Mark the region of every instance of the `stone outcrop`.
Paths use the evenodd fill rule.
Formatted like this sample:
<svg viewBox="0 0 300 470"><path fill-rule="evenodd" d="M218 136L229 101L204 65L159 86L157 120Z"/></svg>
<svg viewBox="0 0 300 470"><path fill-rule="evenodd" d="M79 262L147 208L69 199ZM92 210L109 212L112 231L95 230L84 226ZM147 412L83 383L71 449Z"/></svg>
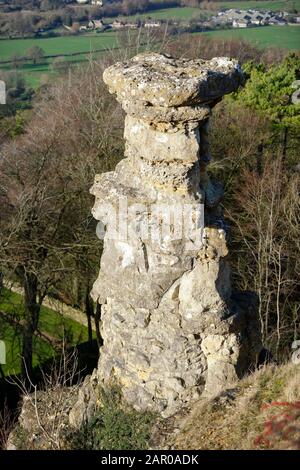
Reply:
<svg viewBox="0 0 300 470"><path fill-rule="evenodd" d="M94 300L102 304L102 327L103 345L96 375L98 383L107 384L113 379L121 383L124 398L137 409L153 409L166 417L200 394L213 395L240 377L256 360L261 348L255 295L249 294L234 294L231 286L225 226L220 203L223 195L221 185L210 180L206 170L210 157L208 134L211 110L224 94L234 91L242 84L244 78L238 62L225 58L216 58L209 61L174 59L164 55L145 53L125 62L115 64L104 72L104 81L121 103L126 113L125 130L125 159L118 164L115 171L96 176L91 192L95 196L94 217L107 225L99 276L94 285L92 293ZM161 206L174 209L173 218L153 217L153 213ZM112 236L111 225L117 218L124 227ZM104 215L103 207L111 207L110 216ZM184 228L178 236L178 228L184 225ZM128 210L124 217L124 204Z"/></svg>

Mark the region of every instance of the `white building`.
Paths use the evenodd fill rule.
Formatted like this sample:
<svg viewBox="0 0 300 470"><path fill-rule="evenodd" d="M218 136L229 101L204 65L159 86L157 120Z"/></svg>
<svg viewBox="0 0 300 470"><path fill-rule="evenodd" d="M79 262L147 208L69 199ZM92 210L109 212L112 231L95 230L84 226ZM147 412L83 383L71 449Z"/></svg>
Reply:
<svg viewBox="0 0 300 470"><path fill-rule="evenodd" d="M121 21L117 20L116 20L112 23L111 27L114 29L121 29L125 28L125 23Z"/></svg>
<svg viewBox="0 0 300 470"><path fill-rule="evenodd" d="M125 26L126 28L131 29L138 29L139 26L138 23L133 23L135 22L129 23L131 22L125 24Z"/></svg>
<svg viewBox="0 0 300 470"><path fill-rule="evenodd" d="M260 25L265 24L263 16L259 15L255 16L253 16L251 20L251 23L255 25Z"/></svg>
<svg viewBox="0 0 300 470"><path fill-rule="evenodd" d="M88 24L88 28L91 29L99 29L103 28L104 24L103 24L102 20L90 20Z"/></svg>
<svg viewBox="0 0 300 470"><path fill-rule="evenodd" d="M156 28L161 27L161 22L159 21L149 20L144 23L144 27L149 28Z"/></svg>
<svg viewBox="0 0 300 470"><path fill-rule="evenodd" d="M247 28L250 24L251 23L247 20L243 19L234 19L232 25L235 28Z"/></svg>

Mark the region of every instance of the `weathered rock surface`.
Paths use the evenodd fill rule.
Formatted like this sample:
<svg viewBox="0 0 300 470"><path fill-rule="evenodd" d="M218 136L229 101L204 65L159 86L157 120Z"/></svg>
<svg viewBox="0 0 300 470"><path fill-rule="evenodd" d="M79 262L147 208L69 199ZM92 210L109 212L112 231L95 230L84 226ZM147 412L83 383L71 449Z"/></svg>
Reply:
<svg viewBox="0 0 300 470"><path fill-rule="evenodd" d="M200 59L196 60L176 59L163 55L145 53L137 56L129 61L115 64L104 72L104 80L108 85L111 92L116 94L119 101L128 100L154 106L173 107L190 106L220 98L225 94L236 90L241 83L243 78L240 67L237 61L222 57L207 61Z"/></svg>
<svg viewBox="0 0 300 470"><path fill-rule="evenodd" d="M210 158L208 134L208 121L212 108L223 95L237 89L245 78L237 62L226 58L190 61L173 59L162 55L148 53L140 55L127 62L116 64L105 71L104 79L111 92L115 93L127 114L125 126L126 158L118 164L114 172L96 176L91 192L95 196L94 217L103 221L103 204L110 204L118 219L124 222L120 207L123 203L127 205L126 228L122 236L112 237L110 231L111 218L107 225L100 273L92 292L94 300L102 303L102 333L104 344L101 349L97 375L98 383L106 384L113 378L121 383L125 399L138 409L154 409L167 417L190 400L205 394L215 394L242 375L255 360L261 348L255 296L232 293L226 236L220 203L223 194L220 184L211 181L205 170ZM177 235L176 231L185 221L179 211L188 206L194 229ZM173 218L152 217L158 205L179 208ZM145 227L150 230L152 236L145 236ZM200 224L205 220L205 230Z"/></svg>

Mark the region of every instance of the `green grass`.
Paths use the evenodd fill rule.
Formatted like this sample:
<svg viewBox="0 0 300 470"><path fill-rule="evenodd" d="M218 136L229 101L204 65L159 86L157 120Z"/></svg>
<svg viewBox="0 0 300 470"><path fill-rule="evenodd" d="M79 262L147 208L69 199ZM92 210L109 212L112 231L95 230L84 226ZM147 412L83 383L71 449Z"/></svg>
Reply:
<svg viewBox="0 0 300 470"><path fill-rule="evenodd" d="M51 70L51 66L52 60L44 60L43 63L34 65L30 63L26 63L21 67L18 70L25 79L27 85L35 89L39 87L43 81L43 77L54 77L56 76L55 72ZM89 55L83 54L75 57L65 56L64 55L65 61L75 66L83 62L88 60ZM12 68L8 65L0 67L0 78L1 76L1 70L5 70L9 71ZM100 53L95 53L91 55L93 59L97 57Z"/></svg>
<svg viewBox="0 0 300 470"><path fill-rule="evenodd" d="M16 330L6 322L1 322L1 339L5 341L6 347L6 364L2 366L3 371L5 375L17 374L20 373L21 352L21 337L16 334ZM35 367L40 363L52 357L53 357L53 349L49 343L37 337L34 338L33 347L34 352L33 355L33 366Z"/></svg>
<svg viewBox="0 0 300 470"><path fill-rule="evenodd" d="M10 39L0 40L0 61L10 60L14 54L25 55L27 49L35 45L43 49L46 56L51 55L60 55L64 56L66 61L75 64L86 60L89 55L95 57L102 53L97 51L105 51L112 49L118 45L117 32L110 31L110 32L97 34L93 33L76 36L70 36L51 38L15 39ZM41 84L41 78L45 75L53 75L50 69L53 58L45 59L40 63L35 65L29 62L24 63L19 69L29 86L36 88ZM0 65L0 70L11 70L11 64ZM67 55L73 53L82 53L75 56Z"/></svg>
<svg viewBox="0 0 300 470"><path fill-rule="evenodd" d="M124 18L126 20L134 20L138 18L142 19L150 17L154 19L169 20L190 20L199 17L200 14L208 14L216 13L216 11L202 10L201 5L198 7L178 7L166 8L149 11L143 14L134 15L125 17L120 14L120 18ZM250 0L248 1L214 2L214 6L217 6L219 10L227 8L246 9L252 8L269 10L273 11L286 10L290 8L295 8L300 10L300 0L288 0L278 1L274 0L262 1ZM105 19L105 23L112 21L116 18Z"/></svg>
<svg viewBox="0 0 300 470"><path fill-rule="evenodd" d="M34 45L41 47L46 55L65 55L65 60L75 65L86 60L90 50L92 57L97 57L102 52L92 52L99 50L105 51L118 46L118 33L114 31L100 33L90 33L82 35L51 38L13 39L0 40L0 61L8 60L15 54L24 55L27 50ZM216 31L205 33L213 37L235 38L240 37L255 43L261 47L277 46L291 50L299 49L300 39L300 26L279 27L271 26L266 28L254 28L243 30L232 30ZM156 10L140 15L125 17L128 21L136 19L149 17L160 19L188 20L199 17L200 13L212 14L200 8L184 7L175 7ZM26 63L19 69L29 86L36 88L43 82L43 76L53 76L51 69L52 57L39 64ZM293 4L300 11L300 0L288 1L250 1L222 2L218 4L220 8L249 8L253 7L273 10L286 9ZM0 70L10 70L11 65L0 65ZM67 54L80 53L74 57Z"/></svg>
<svg viewBox="0 0 300 470"><path fill-rule="evenodd" d="M245 29L236 29L212 31L199 34L204 34L212 38L222 38L226 39L233 38L244 39L255 44L259 47L272 47L270 46L278 47L290 50L300 50L300 26L268 26L266 27L261 27Z"/></svg>
<svg viewBox="0 0 300 470"><path fill-rule="evenodd" d="M60 313L46 307L42 307L40 315L39 330L50 335L54 338L60 340L66 337L69 345L76 345L88 340L88 335L87 328L73 320L62 316ZM18 331L6 321L0 318L0 339L5 341L7 352L7 364L3 366L4 374L20 373L20 357L21 339ZM0 300L0 310L15 317L16 319L21 320L24 315L23 300L21 295L13 293L4 288L3 294ZM47 341L36 336L34 339L34 346L33 365L35 366L53 356L54 351L52 345Z"/></svg>
<svg viewBox="0 0 300 470"><path fill-rule="evenodd" d="M172 7L174 8L169 8L154 10L141 14L134 15L128 16L124 16L120 15L118 19L122 19L128 21L136 20L137 18L141 19L150 18L164 20L190 20L199 16L199 14L205 12L199 8L193 7ZM105 22L108 23L113 21L117 18L105 18Z"/></svg>
<svg viewBox="0 0 300 470"><path fill-rule="evenodd" d="M33 46L40 46L44 51L45 55L62 55L74 53L88 53L98 49L105 50L115 47L117 43L115 32L110 31L106 33L78 35L79 36L70 36L50 38L11 39L0 40L0 61L9 60L14 54L25 55L26 51Z"/></svg>
<svg viewBox="0 0 300 470"><path fill-rule="evenodd" d="M52 74L49 68L50 62L46 61L43 63L35 65L28 63L25 64L21 67L17 69L25 79L27 85L35 89L41 85L41 79L43 75L47 75ZM11 70L11 66L7 64L7 65L0 67L0 79L1 77L1 71L7 71Z"/></svg>
<svg viewBox="0 0 300 470"><path fill-rule="evenodd" d="M273 11L277 11L281 10L285 11L292 8L300 9L300 0L286 0L278 1L274 0L264 1L259 1L261 0L255 1L250 0L248 1L242 1L216 2L220 9L227 8L251 9L252 8L259 9L263 9Z"/></svg>

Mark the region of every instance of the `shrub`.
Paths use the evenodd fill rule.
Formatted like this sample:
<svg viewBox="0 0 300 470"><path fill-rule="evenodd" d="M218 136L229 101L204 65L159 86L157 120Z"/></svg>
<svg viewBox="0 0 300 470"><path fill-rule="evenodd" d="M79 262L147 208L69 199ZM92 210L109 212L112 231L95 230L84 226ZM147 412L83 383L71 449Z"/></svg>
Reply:
<svg viewBox="0 0 300 470"><path fill-rule="evenodd" d="M72 449L83 450L140 450L147 449L151 435L151 431L156 419L155 414L150 412L139 412L122 403L120 389L116 385L106 389L102 388L99 391L99 400L101 404L99 408L89 422L85 424L77 431L70 433L66 440Z"/></svg>

